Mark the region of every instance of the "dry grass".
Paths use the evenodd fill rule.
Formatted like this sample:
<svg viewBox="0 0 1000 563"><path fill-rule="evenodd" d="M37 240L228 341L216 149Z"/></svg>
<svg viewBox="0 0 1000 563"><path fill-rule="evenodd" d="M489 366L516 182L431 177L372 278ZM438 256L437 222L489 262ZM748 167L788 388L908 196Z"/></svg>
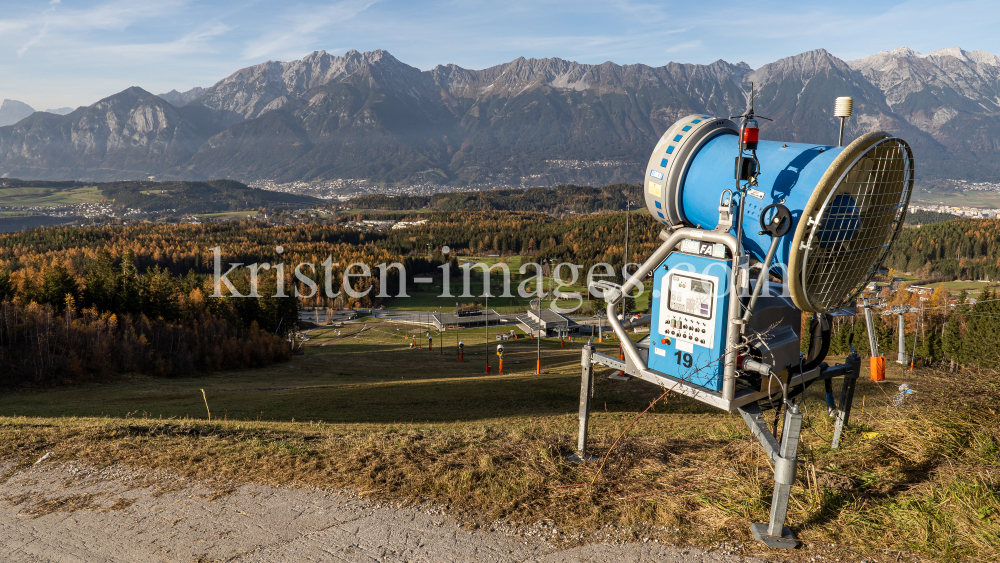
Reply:
<svg viewBox="0 0 1000 563"><path fill-rule="evenodd" d="M102 465L121 463L208 480L220 495L242 482L346 488L374 498L442 504L469 526L546 523L562 532L551 537L564 542L652 538L676 544L744 543L744 550L761 550L750 538L748 524L766 520L773 478L769 462L740 419L671 395L648 414L617 444L598 478L595 464L580 466L566 461L575 443L578 350L554 350L550 375L541 378L525 373L503 377L452 373L443 364L423 379L405 370L401 384L388 372L345 376L345 365L358 351L347 347L295 361L323 360L328 366L325 388L299 374L269 384L290 394L281 420L207 420L145 417L0 417L0 456L30 463L49 450L56 460L79 459ZM891 367L887 387L861 379L852 422L841 451L831 451L822 438L833 433L818 389L807 394L808 416L804 431L798 484L793 489L789 520L807 549L783 556L803 560L820 553L847 561L1000 560L1000 433L997 379L982 375L950 376L927 371L912 375ZM600 380L594 402L591 454L603 456L625 426L661 391L644 383ZM319 393L346 394L355 404L336 403L336 411L313 420L361 419L369 423L289 422L297 400ZM186 381L197 407L204 387L213 405L228 403L228 412L253 413L257 406L240 408L218 380ZM896 385L907 380L918 392L897 409L888 406ZM164 408L168 413L178 389L161 383ZM228 375L233 389L264 384ZM512 355L529 353L530 341L514 345ZM384 411L387 404L403 413L395 419ZM114 396L115 390L107 386L94 392ZM391 348L382 355L407 354L411 352ZM10 398L24 409L25 398ZM378 389L371 396L357 389Z"/></svg>

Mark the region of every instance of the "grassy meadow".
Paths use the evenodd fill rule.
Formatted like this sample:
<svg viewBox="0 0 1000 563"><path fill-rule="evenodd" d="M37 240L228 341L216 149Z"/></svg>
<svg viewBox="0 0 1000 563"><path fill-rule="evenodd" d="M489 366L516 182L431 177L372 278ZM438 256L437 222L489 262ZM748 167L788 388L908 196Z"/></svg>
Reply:
<svg viewBox="0 0 1000 563"><path fill-rule="evenodd" d="M0 188L0 206L54 206L101 202L104 198L97 186L88 186L79 188L59 189L44 187L22 187Z"/></svg>
<svg viewBox="0 0 1000 563"><path fill-rule="evenodd" d="M575 445L580 377L579 348L583 342L541 341L543 374L534 375L536 340L505 341L504 375L497 374L496 340L487 341L483 329L447 333L427 351L425 334L412 326L364 319L342 327L311 331L303 354L287 363L245 372L225 372L199 378L153 379L141 376L115 383L12 392L0 396L0 453L27 466L50 450L56 460L81 459L101 466L122 463L207 479L223 493L242 482L350 488L367 497L406 503L438 502L467 526L490 528L498 521L527 525L547 522L560 531L552 540L564 543L653 539L682 546L742 542L741 554L770 553L751 539L748 524L766 521L773 481L769 461L740 418L669 393L624 436L622 432L663 390L648 384L607 379L610 370L598 371L591 423L591 454L608 461L577 465L565 460ZM821 386L807 393L798 483L793 489L788 523L805 543L804 549L779 554L789 560L894 561L995 561L1000 559L1000 387L995 376L905 370L890 362L886 384L872 383L864 367L851 422L841 451L828 448L833 425L825 413ZM918 391L894 408L892 398L902 381ZM464 364L456 361L455 335L466 343ZM617 344L607 339L598 350L617 355ZM408 347L413 336L422 348ZM487 357L494 371L485 373Z"/></svg>

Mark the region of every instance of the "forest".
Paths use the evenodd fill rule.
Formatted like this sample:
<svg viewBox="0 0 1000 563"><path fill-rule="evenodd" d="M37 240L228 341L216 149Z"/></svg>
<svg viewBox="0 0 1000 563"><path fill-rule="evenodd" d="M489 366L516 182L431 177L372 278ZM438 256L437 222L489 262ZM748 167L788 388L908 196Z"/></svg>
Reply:
<svg viewBox="0 0 1000 563"><path fill-rule="evenodd" d="M1000 276L1000 219L959 219L905 229L898 236L884 264L902 272L912 272L921 280L987 279L996 281Z"/></svg>
<svg viewBox="0 0 1000 563"><path fill-rule="evenodd" d="M454 193L440 193L429 196L407 196L369 195L353 198L347 202L348 206L358 209L387 210L403 210L426 209L437 211L518 211L554 213L593 213L603 211L625 211L630 199L633 209L644 206L642 186L634 184L613 184L601 187L562 185L553 188L537 187L525 189L474 191Z"/></svg>
<svg viewBox="0 0 1000 563"><path fill-rule="evenodd" d="M915 312L904 314L906 355L914 356L915 365L941 365L952 371L969 368L993 370L1000 368L1000 350L996 345L1000 331L1000 292L986 291L974 300L964 293L955 298L940 284L930 294L907 291L905 285L894 294L882 292L888 306L875 310L873 325L879 353L891 360L896 358L898 342L898 317L894 314L882 314L894 305L909 305ZM833 318L833 334L830 353L841 355L849 353L851 344L862 356L871 355L863 312L859 308L858 315ZM853 343L849 344L852 333Z"/></svg>
<svg viewBox="0 0 1000 563"><path fill-rule="evenodd" d="M105 377L136 370L171 376L286 360L290 352L284 335L296 327L298 306L377 307L400 289L396 270L390 269L383 289L379 275L356 279L354 288L365 296L328 299L293 276L294 264L315 264L299 273L323 288L323 261L332 261L332 291L340 291L341 275L349 264L402 263L409 275L431 272L458 255L515 255L532 262L571 262L588 268L603 261L620 270L625 257L625 213L572 214L560 219L546 213L511 210L422 212L429 222L404 229L380 230L357 227L344 216L335 224L272 225L256 220L200 225L141 224L120 226L42 228L0 235L0 362L4 369L0 383L44 383ZM1000 269L997 221L962 219L903 230L886 264L928 276L994 277ZM925 308L916 343L919 361L961 366L995 365L990 339L1000 328L991 326L994 302L981 296L978 302L948 306L949 293L939 287L932 298L901 290L890 298ZM222 264L286 264L283 283L289 295L300 290L300 299L275 297L274 269L263 275L259 298L213 297L214 248L219 248ZM628 261L640 264L655 248L659 227L646 213L629 213ZM847 352L846 335L855 333L854 347L868 352L861 315L835 318L834 353ZM883 351L894 350L895 319L879 317L876 326ZM248 267L229 276L240 293L248 293ZM911 339L917 321L910 319L906 338ZM442 255L443 246L452 248L452 255Z"/></svg>

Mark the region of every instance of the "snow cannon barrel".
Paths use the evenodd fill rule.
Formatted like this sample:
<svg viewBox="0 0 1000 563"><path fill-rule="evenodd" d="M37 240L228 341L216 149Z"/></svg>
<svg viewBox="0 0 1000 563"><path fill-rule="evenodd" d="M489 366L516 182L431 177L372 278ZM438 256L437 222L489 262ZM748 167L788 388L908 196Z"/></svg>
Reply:
<svg viewBox="0 0 1000 563"><path fill-rule="evenodd" d="M913 184L913 157L908 143L885 132L872 132L863 135L845 147L830 145L758 140L756 150L760 170L755 170L756 183L746 190L744 209L743 248L760 262L765 258L772 236L761 232L761 215L770 204L782 204L791 212L792 225L780 242L771 268L785 279L796 307L809 312L831 313L850 305L876 273L903 224ZM680 225L708 230L718 227L720 203L735 191L733 214L738 212L737 158L740 153L738 127L732 120L705 115L692 115L679 120L662 135L649 159L644 182L645 203L651 215L666 226ZM730 232L736 233L736 222Z"/></svg>

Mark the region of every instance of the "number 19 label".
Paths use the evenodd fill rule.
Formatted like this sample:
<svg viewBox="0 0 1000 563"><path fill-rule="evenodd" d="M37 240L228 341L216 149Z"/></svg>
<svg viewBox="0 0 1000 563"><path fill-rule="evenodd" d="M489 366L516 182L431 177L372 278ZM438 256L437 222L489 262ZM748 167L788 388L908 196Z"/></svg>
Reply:
<svg viewBox="0 0 1000 563"><path fill-rule="evenodd" d="M682 365L686 368L691 368L693 364L693 359L691 354L679 351L674 354L677 359L677 364Z"/></svg>

